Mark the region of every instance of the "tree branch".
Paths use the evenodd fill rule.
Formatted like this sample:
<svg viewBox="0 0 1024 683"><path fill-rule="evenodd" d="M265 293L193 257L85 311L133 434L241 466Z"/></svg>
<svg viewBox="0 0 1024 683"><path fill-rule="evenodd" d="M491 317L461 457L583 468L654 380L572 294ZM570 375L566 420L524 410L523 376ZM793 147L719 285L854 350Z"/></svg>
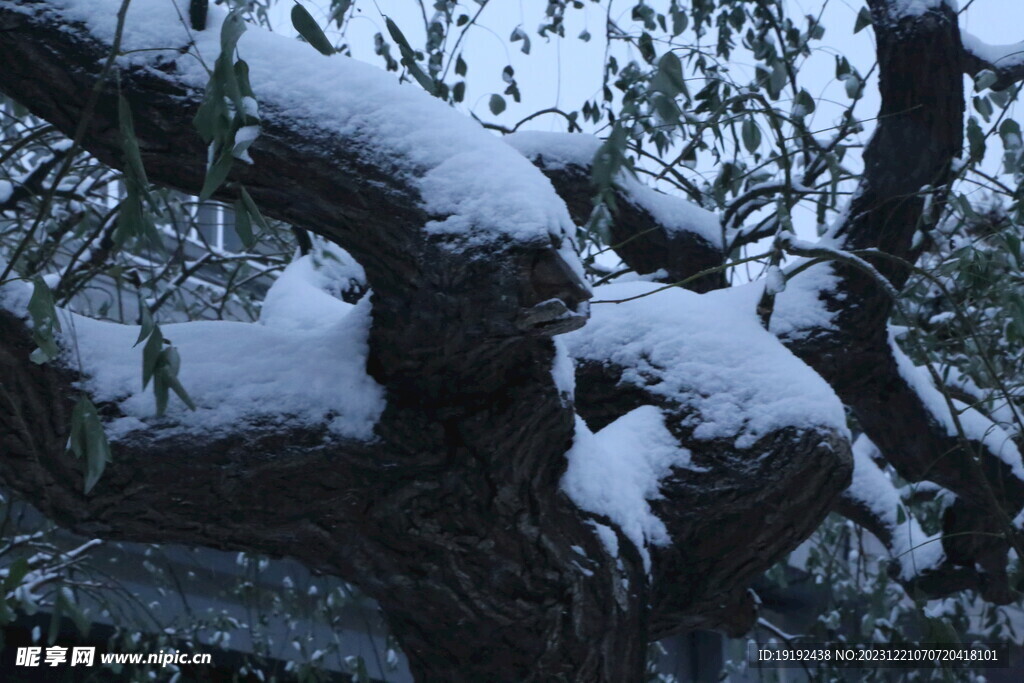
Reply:
<svg viewBox="0 0 1024 683"><path fill-rule="evenodd" d="M1008 45L989 45L966 31L960 31L963 47L963 71L974 78L984 71L992 71L995 80L987 86L995 90L1003 90L1024 79L1024 42Z"/></svg>
<svg viewBox="0 0 1024 683"><path fill-rule="evenodd" d="M946 515L944 548L951 562L972 568L976 563L986 570L987 598L1003 603L1011 597L1005 578L1005 553L1011 542L1001 521L1013 516L1024 502L1019 478L979 440L961 439L930 411L924 400L903 375L888 341L887 322L894 308L890 295L870 276L849 263L819 265L791 280L777 301L772 325L792 351L818 371L852 410L862 428L901 475L912 481L934 480L960 497ZM829 247L858 252L897 288L901 288L910 270L899 262L911 256L914 232L931 230L940 210L925 214L926 195L931 193L933 206L941 207L953 179L952 163L962 153L964 100L960 62L961 46L956 14L944 4L918 14L896 15L889 1L870 1L878 45L882 104L877 128L865 152L865 173L843 220L827 237ZM874 249L897 259L871 256Z"/></svg>
<svg viewBox="0 0 1024 683"><path fill-rule="evenodd" d="M667 283L680 282L706 269L723 265L725 258L721 229L714 215L684 199L663 194L645 186L621 171L614 192L616 206L609 228L613 250L632 270L644 275L664 271L654 280ZM575 224L587 225L594 208L593 199L596 192L591 179L591 162L600 145L599 139L587 135L530 132L506 136L506 140L545 173L566 205ZM723 271L694 279L686 285L687 289L700 292L723 288L727 285Z"/></svg>
<svg viewBox="0 0 1024 683"><path fill-rule="evenodd" d="M650 505L667 530L670 542L652 545L652 635L657 638L682 630L705 628L739 635L750 629L757 612L747 590L756 579L815 530L848 482L851 468L842 407L824 382L785 351L778 341L759 326L751 301L741 306L735 298L748 292L729 290L698 295L673 288L620 304L595 304L591 324L565 338L570 352L577 360L577 410L598 437L623 428L621 419L643 406L657 406L672 437L689 455L686 464L674 466L660 482L660 496ZM597 288L597 299L616 299L657 288L644 282ZM639 440L618 436L614 442L620 453ZM712 312L723 319L713 323Z"/></svg>

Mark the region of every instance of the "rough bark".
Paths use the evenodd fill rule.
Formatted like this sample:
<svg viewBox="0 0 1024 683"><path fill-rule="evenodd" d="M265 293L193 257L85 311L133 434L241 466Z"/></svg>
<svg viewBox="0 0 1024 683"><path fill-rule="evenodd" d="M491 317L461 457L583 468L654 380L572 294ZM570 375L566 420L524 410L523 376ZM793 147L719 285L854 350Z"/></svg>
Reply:
<svg viewBox="0 0 1024 683"><path fill-rule="evenodd" d="M661 488L665 498L651 504L668 529L674 543L654 549L651 633L656 638L694 629L720 630L736 637L751 630L758 612L748 590L756 579L812 533L829 510L835 497L848 485L852 469L848 444L838 435L823 430L783 428L742 450L729 440L702 441L693 437L694 410L649 390L639 381L624 379L623 369L610 362L582 361L577 367L577 411L595 431L643 404L660 407L673 434L693 455L691 469L675 468Z"/></svg>
<svg viewBox="0 0 1024 683"><path fill-rule="evenodd" d="M894 306L890 297L865 273L845 264L832 265L841 282L835 289L820 296L834 314L835 329L784 340L792 350L828 380L868 435L902 476L912 481L931 479L959 496L945 519L945 532L982 532L949 536L942 542L952 562L969 567L979 564L985 569L988 598L1001 603L1013 598L1005 579L1005 559L1010 540L989 535L1006 531L1004 520L1024 504L1024 486L985 446L949 435L898 371L888 344L886 324ZM961 76L961 46L956 14L944 5L917 16L892 18L888 2L870 2L877 38L882 104L875 133L865 152L865 173L848 211L849 218L837 229L835 237L849 250L877 249L900 259L913 260L912 241L916 231L929 231L940 213L923 214L928 187L940 207L953 180L952 165L963 148L964 95ZM898 288L906 281L908 270L891 259L865 257Z"/></svg>
<svg viewBox="0 0 1024 683"><path fill-rule="evenodd" d="M587 292L551 245L508 242L455 252L421 228L429 220L416 193L386 160L362 153L358 141L296 123L283 107L261 106L262 133L251 149L254 165L236 165L232 179L243 182L266 213L333 240L361 261L374 293L368 372L385 388L387 404L371 443L334 441L318 430L280 425L241 425L236 433L173 439L146 432L113 444L113 462L90 495L82 494L81 465L64 451L78 375L65 368L28 362L32 344L25 323L10 313L0 313L0 481L70 529L89 535L142 541L167 541L296 557L315 569L347 578L378 600L420 680L641 680L647 638L697 625L739 632L751 622L745 584L812 530L847 476L844 446L831 434L779 432L760 444L781 467L766 473L749 452L735 453L725 444L692 444L695 452L705 447L709 470L698 483L682 473L667 484L658 508L679 544L656 552L650 578L636 550L622 537L617 558L594 535L591 516L575 507L558 487L573 434L573 406L552 380L553 335L583 324ZM109 48L58 18L18 12L41 0L1 0L0 10L0 88L70 135L78 124ZM173 61L160 73L120 66L120 85L132 108L144 163L152 181L194 193L201 186L205 148L190 126L201 94L175 82ZM115 167L122 164L113 81L107 80L80 142L90 153ZM712 528L717 523L748 549L730 559ZM626 399L654 400L625 390ZM107 417L117 406L100 405Z"/></svg>

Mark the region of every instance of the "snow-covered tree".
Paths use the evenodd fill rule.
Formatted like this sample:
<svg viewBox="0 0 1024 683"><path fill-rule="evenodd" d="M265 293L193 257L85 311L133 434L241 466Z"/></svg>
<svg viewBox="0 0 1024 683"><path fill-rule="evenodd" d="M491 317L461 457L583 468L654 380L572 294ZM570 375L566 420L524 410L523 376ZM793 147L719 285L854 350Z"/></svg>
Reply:
<svg viewBox="0 0 1024 683"><path fill-rule="evenodd" d="M940 597L970 589L996 605L1015 601L1007 557L1020 556L1024 469L1018 449L1020 368L1003 351L1023 337L1024 321L999 319L1020 296L982 307L949 291L950 244L985 222L960 188L980 171L986 140L999 133L1007 168L984 185L1020 200L1021 135L1009 112L1024 65L1021 46L990 46L963 32L951 0L869 0L856 28L874 28L881 107L859 163L850 161L863 125L853 113L868 80L843 57L834 61L849 102L823 138L809 118L819 103L801 83L799 68L825 30L812 15L795 22L774 0L635 4L628 31L604 18L606 41L636 52L629 62L610 49L599 95L576 110L537 112L564 118L569 133L532 132L460 114L468 65L458 47L486 2L469 9L441 0L424 16L425 47L417 52L392 19L375 39L377 55L410 84L340 53L307 13L292 11L303 43L243 22L267 17L268 3L237 3L233 12L195 0L0 0L0 91L29 111L9 114L0 163L26 166L0 183L0 482L62 525L88 537L186 544L296 558L315 571L344 578L378 601L416 676L423 680L640 680L649 642L694 628L744 635L758 620L752 584L836 511L872 532L892 553L894 579L913 597ZM259 305L233 295L232 282L281 268L288 246L239 255L212 246L201 262L161 251L189 217L172 191L233 204L241 241L282 240L276 220L293 228L303 254L280 273ZM185 323L162 317L199 268L235 264L218 306L184 310ZM995 203L984 239L1019 288L1021 207ZM141 298L129 326L84 290L96 278L131 281ZM929 536L887 471L938 494L938 528ZM938 364L925 335L944 312L968 328ZM566 16L584 3L549 0L541 36L564 35ZM487 106L495 117L521 94L508 66ZM754 64L749 80L729 75L728 58L741 48ZM800 208L814 209L819 239L799 234ZM336 0L327 19L342 28L357 6ZM977 116L966 117L965 73L975 78ZM530 36L516 28L510 40L528 53ZM692 174L702 160L715 162L711 177ZM998 351L1001 365L967 362ZM67 136L37 154L40 139ZM763 267L741 278L739 265Z"/></svg>

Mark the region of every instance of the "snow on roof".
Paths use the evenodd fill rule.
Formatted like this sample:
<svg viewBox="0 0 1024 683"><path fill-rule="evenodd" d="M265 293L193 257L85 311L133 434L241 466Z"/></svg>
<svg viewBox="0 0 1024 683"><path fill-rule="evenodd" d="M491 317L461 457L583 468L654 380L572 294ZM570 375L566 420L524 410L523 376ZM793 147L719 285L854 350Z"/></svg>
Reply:
<svg viewBox="0 0 1024 683"><path fill-rule="evenodd" d="M661 225L670 230L697 234L718 248L723 248L723 233L718 216L688 200L652 189L627 172L621 170L614 180L634 205L646 210ZM543 156L546 168L563 168L570 165L589 167L602 144L602 140L592 135L530 131L521 131L504 137L505 141L531 161Z"/></svg>
<svg viewBox="0 0 1024 683"><path fill-rule="evenodd" d="M250 78L263 117L279 115L315 134L342 134L367 159L392 167L420 192L425 210L438 218L425 226L430 231L461 235L469 245L504 239L543 244L571 239L574 229L565 206L546 179L529 162L476 123L413 85L401 85L383 70L340 55L325 57L307 44L249 25L238 44L238 54L250 66ZM188 3L165 0L132 0L127 15L120 62L145 67L174 60L178 70L173 79L203 90L220 49L220 27L227 14L222 7L210 6L206 31L193 32L178 10ZM48 21L82 22L96 38L112 44L121 0L53 0L22 11L59 12ZM178 51L194 40L194 49L184 56Z"/></svg>

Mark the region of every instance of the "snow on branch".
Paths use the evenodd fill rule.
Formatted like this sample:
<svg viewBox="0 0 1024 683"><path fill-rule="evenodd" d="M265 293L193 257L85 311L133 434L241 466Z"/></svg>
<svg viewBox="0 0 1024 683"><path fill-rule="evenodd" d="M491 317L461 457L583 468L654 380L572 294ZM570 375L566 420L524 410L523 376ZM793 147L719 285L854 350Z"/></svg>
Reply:
<svg viewBox="0 0 1024 683"><path fill-rule="evenodd" d="M718 216L688 200L660 192L646 185L626 170L619 170L613 180L616 209L610 217L611 246L624 262L642 275L665 271L658 279L665 282L680 282L706 269L721 265L725 258L723 232ZM505 136L504 140L536 165L545 173L568 206L573 219L579 225L587 224L594 208L593 198L597 192L592 180L592 169L604 141L592 135L524 131ZM686 288L703 291L725 287L725 280L719 275L707 275L688 283Z"/></svg>
<svg viewBox="0 0 1024 683"><path fill-rule="evenodd" d="M964 70L982 86L997 89L1004 89L1016 82L1024 79L1024 41L1007 45L989 45L967 31L961 31L961 38L964 50Z"/></svg>
<svg viewBox="0 0 1024 683"><path fill-rule="evenodd" d="M470 241L491 241L502 237L525 241L547 240L550 233L560 241L571 227L564 207L536 171L482 128L413 86L402 86L382 70L345 57L323 58L307 45L250 25L237 44L238 56L248 64L250 81L260 103L261 112L275 112L281 123L303 130L341 136L359 147L359 155L367 163L390 166L418 192L422 208L430 215L427 231L456 235ZM214 63L221 50L221 25L228 14L220 7L209 8L205 31L192 31L174 3L163 0L133 0L128 10L118 63L121 69L169 72L168 80L201 92L210 77L206 67ZM113 42L120 0L66 0L55 4L5 0L0 6L30 12L46 23L84 27L91 37L109 45Z"/></svg>
<svg viewBox="0 0 1024 683"><path fill-rule="evenodd" d="M756 284L699 295L677 288L654 292L662 288L653 283L633 282L597 287L591 320L586 327L565 337L571 355L578 360L608 361L626 369L622 381L637 386L691 411L687 426L697 440L725 439L744 449L765 435L786 427L821 428L847 434L845 413L833 390L814 372L782 346L776 337L762 328L753 312L759 290Z"/></svg>
<svg viewBox="0 0 1024 683"><path fill-rule="evenodd" d="M930 536L924 533L919 524L902 502L898 492L886 474L874 463L873 456L879 452L866 436L862 435L853 443L854 470L851 485L844 493L845 504L862 507L866 520L860 515L850 516L856 521L860 522L884 544L893 560L898 563L900 580L905 582L936 568L946 560L939 535Z"/></svg>
<svg viewBox="0 0 1024 683"><path fill-rule="evenodd" d="M815 528L845 484L848 471L845 412L829 386L760 325L754 311L759 289L754 285L700 294L645 282L630 282L597 287L589 325L562 338L577 366L576 408L581 416L562 487L578 507L618 526L648 564L659 599L655 628L670 631L684 622L738 633L749 627L753 611L746 590L751 580ZM765 522L766 513L803 500L801 521L781 527ZM707 604L693 601L698 594L719 596ZM722 547L743 549L723 554Z"/></svg>
<svg viewBox="0 0 1024 683"><path fill-rule="evenodd" d="M177 376L197 408L190 412L182 402L170 401L166 415L156 416L153 389L143 387L144 343L139 343L140 327L91 319L68 311L59 311L61 331L56 333L60 365L83 376L80 385L98 403L116 406L115 417L104 426L109 438L116 440L148 428L164 434L238 430L255 423L325 428L336 438L368 440L384 407L383 390L366 372L370 318L369 296L353 307L327 293L322 274L313 269L309 254L292 263L269 289L260 323L198 321L161 325L163 338L177 349L182 362ZM24 318L33 286L14 281L0 289L0 305Z"/></svg>
<svg viewBox="0 0 1024 683"><path fill-rule="evenodd" d="M894 333L890 331L890 347L900 375L914 391L928 412L949 437L962 437L971 442L979 444L990 454L1006 465L1017 480L1024 481L1024 465L1019 451L1011 436L998 425L977 410L955 399L949 398L935 386L931 373L927 367L916 366L901 350L895 340Z"/></svg>

